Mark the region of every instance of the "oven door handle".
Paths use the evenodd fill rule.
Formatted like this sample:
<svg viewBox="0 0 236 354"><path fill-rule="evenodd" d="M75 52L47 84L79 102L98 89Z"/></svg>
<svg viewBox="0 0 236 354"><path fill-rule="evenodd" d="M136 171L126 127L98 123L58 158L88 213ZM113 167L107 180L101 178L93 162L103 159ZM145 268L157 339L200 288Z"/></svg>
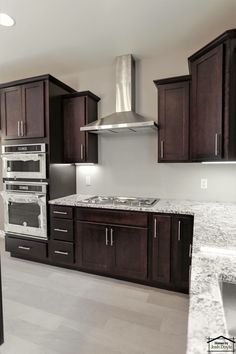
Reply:
<svg viewBox="0 0 236 354"><path fill-rule="evenodd" d="M46 197L46 195L44 194L38 194L36 195L38 199L41 198Z"/></svg>
<svg viewBox="0 0 236 354"><path fill-rule="evenodd" d="M46 155L43 153L31 153L33 154L27 153L23 153L9 154L10 153L1 155L1 157L3 160L14 161L24 161L22 162L31 161L40 161Z"/></svg>
<svg viewBox="0 0 236 354"><path fill-rule="evenodd" d="M40 200L45 197L46 200L46 195L38 195L27 193L29 194L17 193L11 193L3 192L2 194L4 199L7 203L11 202L16 203L38 203L39 201ZM40 202L41 204L41 201Z"/></svg>

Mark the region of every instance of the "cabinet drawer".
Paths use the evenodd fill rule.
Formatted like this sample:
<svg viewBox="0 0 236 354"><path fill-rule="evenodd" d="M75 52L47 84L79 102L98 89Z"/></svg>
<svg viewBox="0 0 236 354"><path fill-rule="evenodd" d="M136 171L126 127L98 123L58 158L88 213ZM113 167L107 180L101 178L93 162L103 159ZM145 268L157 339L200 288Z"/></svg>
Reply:
<svg viewBox="0 0 236 354"><path fill-rule="evenodd" d="M73 220L64 219L60 219L52 218L51 221L51 232L50 234L52 239L66 241L73 241Z"/></svg>
<svg viewBox="0 0 236 354"><path fill-rule="evenodd" d="M71 264L75 263L74 262L74 247L73 243L61 241L54 241L54 240L49 242L49 255L50 259L56 263Z"/></svg>
<svg viewBox="0 0 236 354"><path fill-rule="evenodd" d="M72 219L73 217L73 209L72 207L62 206L55 205L51 205L50 210L51 217L61 218L64 219Z"/></svg>
<svg viewBox="0 0 236 354"><path fill-rule="evenodd" d="M147 227L148 221L148 214L144 212L121 211L111 210L107 210L91 208L76 208L76 219L83 221L96 222L100 223L111 224L126 225L140 227Z"/></svg>
<svg viewBox="0 0 236 354"><path fill-rule="evenodd" d="M19 239L17 238L6 237L6 251L19 255L23 255L35 258L43 259L47 258L47 244L45 243L35 241Z"/></svg>

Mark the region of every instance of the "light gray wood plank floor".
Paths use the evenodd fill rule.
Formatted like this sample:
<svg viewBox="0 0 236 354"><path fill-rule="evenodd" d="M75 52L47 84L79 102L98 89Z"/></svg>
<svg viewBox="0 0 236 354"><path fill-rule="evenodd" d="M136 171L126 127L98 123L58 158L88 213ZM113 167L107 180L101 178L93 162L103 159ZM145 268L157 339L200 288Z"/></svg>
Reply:
<svg viewBox="0 0 236 354"><path fill-rule="evenodd" d="M5 343L0 348L0 354L155 354L184 354L186 350L186 339L188 308L188 296L107 278L11 258L4 250L4 241L0 240L2 263L3 297L5 333Z"/></svg>

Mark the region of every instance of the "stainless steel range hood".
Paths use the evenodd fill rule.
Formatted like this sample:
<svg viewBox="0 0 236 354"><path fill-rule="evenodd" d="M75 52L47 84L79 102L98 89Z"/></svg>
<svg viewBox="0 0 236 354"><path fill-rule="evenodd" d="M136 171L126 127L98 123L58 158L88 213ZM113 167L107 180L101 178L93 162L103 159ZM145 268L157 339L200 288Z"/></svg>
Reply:
<svg viewBox="0 0 236 354"><path fill-rule="evenodd" d="M125 131L129 131L136 132L142 130L149 130L158 128L157 123L153 120L148 119L140 115L135 112L135 61L131 54L116 57L116 112L103 118L101 118L85 126L80 128L80 130L98 134L99 133L117 133Z"/></svg>

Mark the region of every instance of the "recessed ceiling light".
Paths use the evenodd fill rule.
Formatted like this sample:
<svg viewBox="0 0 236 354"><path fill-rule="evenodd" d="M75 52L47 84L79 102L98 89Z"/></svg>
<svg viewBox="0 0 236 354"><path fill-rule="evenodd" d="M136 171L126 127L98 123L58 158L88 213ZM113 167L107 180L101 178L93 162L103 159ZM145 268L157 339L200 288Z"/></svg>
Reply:
<svg viewBox="0 0 236 354"><path fill-rule="evenodd" d="M15 20L13 18L8 15L4 13L0 13L0 25L8 27L10 27L14 26L15 22Z"/></svg>

